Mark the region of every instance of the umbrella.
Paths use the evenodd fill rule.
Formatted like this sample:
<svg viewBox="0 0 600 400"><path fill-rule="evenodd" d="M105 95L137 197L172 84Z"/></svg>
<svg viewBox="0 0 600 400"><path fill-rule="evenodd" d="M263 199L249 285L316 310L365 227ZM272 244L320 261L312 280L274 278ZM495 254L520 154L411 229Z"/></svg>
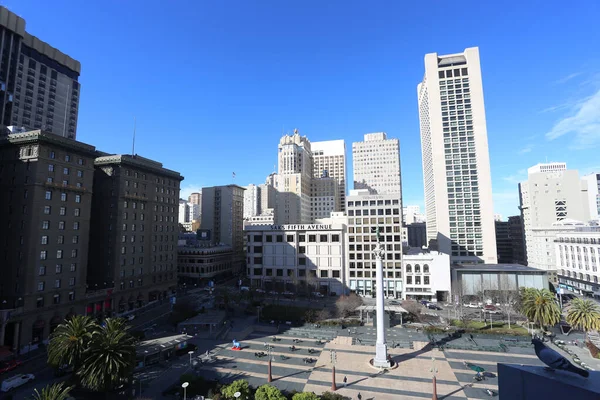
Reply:
<svg viewBox="0 0 600 400"><path fill-rule="evenodd" d="M485 372L485 369L481 367L474 364L463 361L464 365L470 369L478 373L482 373Z"/></svg>

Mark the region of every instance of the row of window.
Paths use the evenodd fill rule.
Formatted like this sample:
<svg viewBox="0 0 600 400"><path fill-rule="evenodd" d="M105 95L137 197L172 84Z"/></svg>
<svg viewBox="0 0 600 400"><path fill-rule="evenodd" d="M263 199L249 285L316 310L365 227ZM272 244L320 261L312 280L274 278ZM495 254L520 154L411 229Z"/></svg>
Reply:
<svg viewBox="0 0 600 400"><path fill-rule="evenodd" d="M42 236L41 237L41 244L43 245L47 245L49 242L49 236L44 235ZM60 235L57 238L57 244L64 244L64 236ZM79 240L79 236L78 235L74 235L72 238L72 242L73 244L77 244Z"/></svg>
<svg viewBox="0 0 600 400"><path fill-rule="evenodd" d="M55 151L49 151L48 155L50 159L56 159L56 155ZM64 161L66 162L70 162L73 160L72 159L71 155L67 154L65 154L64 157ZM81 158L78 158L77 160L77 164L79 165L83 165L85 164L85 160Z"/></svg>
<svg viewBox="0 0 600 400"><path fill-rule="evenodd" d="M348 201L348 207L372 206L393 205L399 205L399 201L398 199L395 199L391 200L374 200L352 201Z"/></svg>
<svg viewBox="0 0 600 400"><path fill-rule="evenodd" d="M49 230L51 225L51 222L47 220L43 220L45 221L42 221L42 230ZM64 230L65 228L65 221L59 221L58 224L58 229L60 230ZM75 230L79 230L80 226L80 222L76 221L74 222L73 223L73 229Z"/></svg>
<svg viewBox="0 0 600 400"><path fill-rule="evenodd" d="M43 250L41 251L40 252L40 260L47 260L48 258L48 251L44 250ZM63 250L57 250L56 253L56 258L59 259L63 259L63 254L64 254ZM72 251L71 249L71 258L76 258L78 255L78 251L77 249L73 249Z"/></svg>
<svg viewBox="0 0 600 400"><path fill-rule="evenodd" d="M45 276L47 272L47 267L45 266L40 266L38 271L38 275L41 276ZM61 274L63 269L63 264L56 264L55 267L55 273L57 274ZM76 263L71 263L70 266L70 272L75 272L76 270Z"/></svg>
<svg viewBox="0 0 600 400"><path fill-rule="evenodd" d="M57 293L53 295L53 304L60 304L61 300L61 295ZM43 297L39 297L37 298L36 307L39 308L43 308L44 306L44 299ZM72 301L71 302L75 300L75 293L76 292L72 291L68 293L68 301ZM43 291L43 289L39 290L39 283L38 285L38 289L39 291ZM42 282L42 286L43 288L43 284Z"/></svg>
<svg viewBox="0 0 600 400"><path fill-rule="evenodd" d="M313 234L308 234L308 243L317 243L317 237L319 243L335 243L340 242L340 234L321 234L317 235ZM269 243L276 242L281 244L284 240L284 235L276 235L264 234L264 242ZM248 242L263 242L263 235L253 235L252 237L248 235ZM295 235L285 235L285 238L288 243L295 243ZM307 234L298 234L298 242L306 242Z"/></svg>
<svg viewBox="0 0 600 400"><path fill-rule="evenodd" d="M44 291L45 289L45 281L39 281L37 286L37 290L40 291ZM61 288L62 283L62 279L56 279L54 283L54 288ZM69 278L69 286L74 286L76 281L76 277L73 277Z"/></svg>
<svg viewBox="0 0 600 400"><path fill-rule="evenodd" d="M45 200L52 200L53 194L53 192L51 191L46 191L45 194ZM64 202L67 201L68 197L68 194L64 192L61 192L60 195L60 200ZM75 196L75 202L77 203L81 203L81 195L77 194Z"/></svg>
<svg viewBox="0 0 600 400"><path fill-rule="evenodd" d="M76 173L76 176L79 178L83 178L83 175L84 171L78 169ZM66 175L70 175L70 168L68 167L63 167L63 174ZM55 165L53 164L48 164L48 171L50 172L54 172L55 170Z"/></svg>

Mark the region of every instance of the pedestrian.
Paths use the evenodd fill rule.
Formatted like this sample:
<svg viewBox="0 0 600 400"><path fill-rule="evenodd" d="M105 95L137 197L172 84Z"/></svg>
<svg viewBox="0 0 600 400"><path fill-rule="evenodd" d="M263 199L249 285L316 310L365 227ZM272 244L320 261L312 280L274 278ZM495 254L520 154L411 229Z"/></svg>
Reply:
<svg viewBox="0 0 600 400"><path fill-rule="evenodd" d="M344 376L343 381L343 386L346 387L347 385L347 378L348 377Z"/></svg>
<svg viewBox="0 0 600 400"><path fill-rule="evenodd" d="M362 400L362 394L361 396L360 391L357 396L357 398L358 400Z"/></svg>
<svg viewBox="0 0 600 400"><path fill-rule="evenodd" d="M350 336L351 333L351 329L349 328L348 327L347 331Z"/></svg>

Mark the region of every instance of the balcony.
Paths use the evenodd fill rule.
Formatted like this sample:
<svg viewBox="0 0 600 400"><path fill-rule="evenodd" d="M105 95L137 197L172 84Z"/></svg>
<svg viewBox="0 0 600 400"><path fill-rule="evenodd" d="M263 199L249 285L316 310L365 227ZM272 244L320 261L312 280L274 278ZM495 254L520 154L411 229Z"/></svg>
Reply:
<svg viewBox="0 0 600 400"><path fill-rule="evenodd" d="M78 187L71 185L65 185L61 183L57 182L45 182L45 186L61 189L67 190L84 193L88 191L86 188L82 187Z"/></svg>

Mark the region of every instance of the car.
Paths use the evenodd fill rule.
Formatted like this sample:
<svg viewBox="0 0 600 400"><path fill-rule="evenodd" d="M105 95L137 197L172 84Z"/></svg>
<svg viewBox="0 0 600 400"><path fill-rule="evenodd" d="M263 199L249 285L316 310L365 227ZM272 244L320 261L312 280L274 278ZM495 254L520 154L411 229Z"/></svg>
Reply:
<svg viewBox="0 0 600 400"><path fill-rule="evenodd" d="M256 291L254 292L264 294L265 292L265 290L258 288L254 290Z"/></svg>
<svg viewBox="0 0 600 400"><path fill-rule="evenodd" d="M421 300L418 302L424 306L427 306L429 303L429 301L425 300Z"/></svg>
<svg viewBox="0 0 600 400"><path fill-rule="evenodd" d="M33 374L20 374L22 375L17 375L7 379L3 381L0 387L0 391L7 392L24 384L36 378Z"/></svg>
<svg viewBox="0 0 600 400"><path fill-rule="evenodd" d="M486 305L482 310L491 314L495 314L499 312L498 311L496 307L492 305Z"/></svg>
<svg viewBox="0 0 600 400"><path fill-rule="evenodd" d="M280 293L278 291L272 290L268 292L269 295L278 296Z"/></svg>
<svg viewBox="0 0 600 400"><path fill-rule="evenodd" d="M325 296L322 293L318 292L312 292L312 295L315 297L319 298L323 298Z"/></svg>
<svg viewBox="0 0 600 400"><path fill-rule="evenodd" d="M437 310L441 310L441 306L440 308L437 304L431 303L429 303L425 306L429 309Z"/></svg>
<svg viewBox="0 0 600 400"><path fill-rule="evenodd" d="M284 291L282 294L287 297L290 297L294 295L294 293L290 291Z"/></svg>
<svg viewBox="0 0 600 400"><path fill-rule="evenodd" d="M475 303L471 302L469 303L465 303L463 306L467 308L478 308L478 305Z"/></svg>
<svg viewBox="0 0 600 400"><path fill-rule="evenodd" d="M22 362L18 360L14 359L13 360L9 360L0 362L0 374L8 372L13 370L19 366L22 365Z"/></svg>

